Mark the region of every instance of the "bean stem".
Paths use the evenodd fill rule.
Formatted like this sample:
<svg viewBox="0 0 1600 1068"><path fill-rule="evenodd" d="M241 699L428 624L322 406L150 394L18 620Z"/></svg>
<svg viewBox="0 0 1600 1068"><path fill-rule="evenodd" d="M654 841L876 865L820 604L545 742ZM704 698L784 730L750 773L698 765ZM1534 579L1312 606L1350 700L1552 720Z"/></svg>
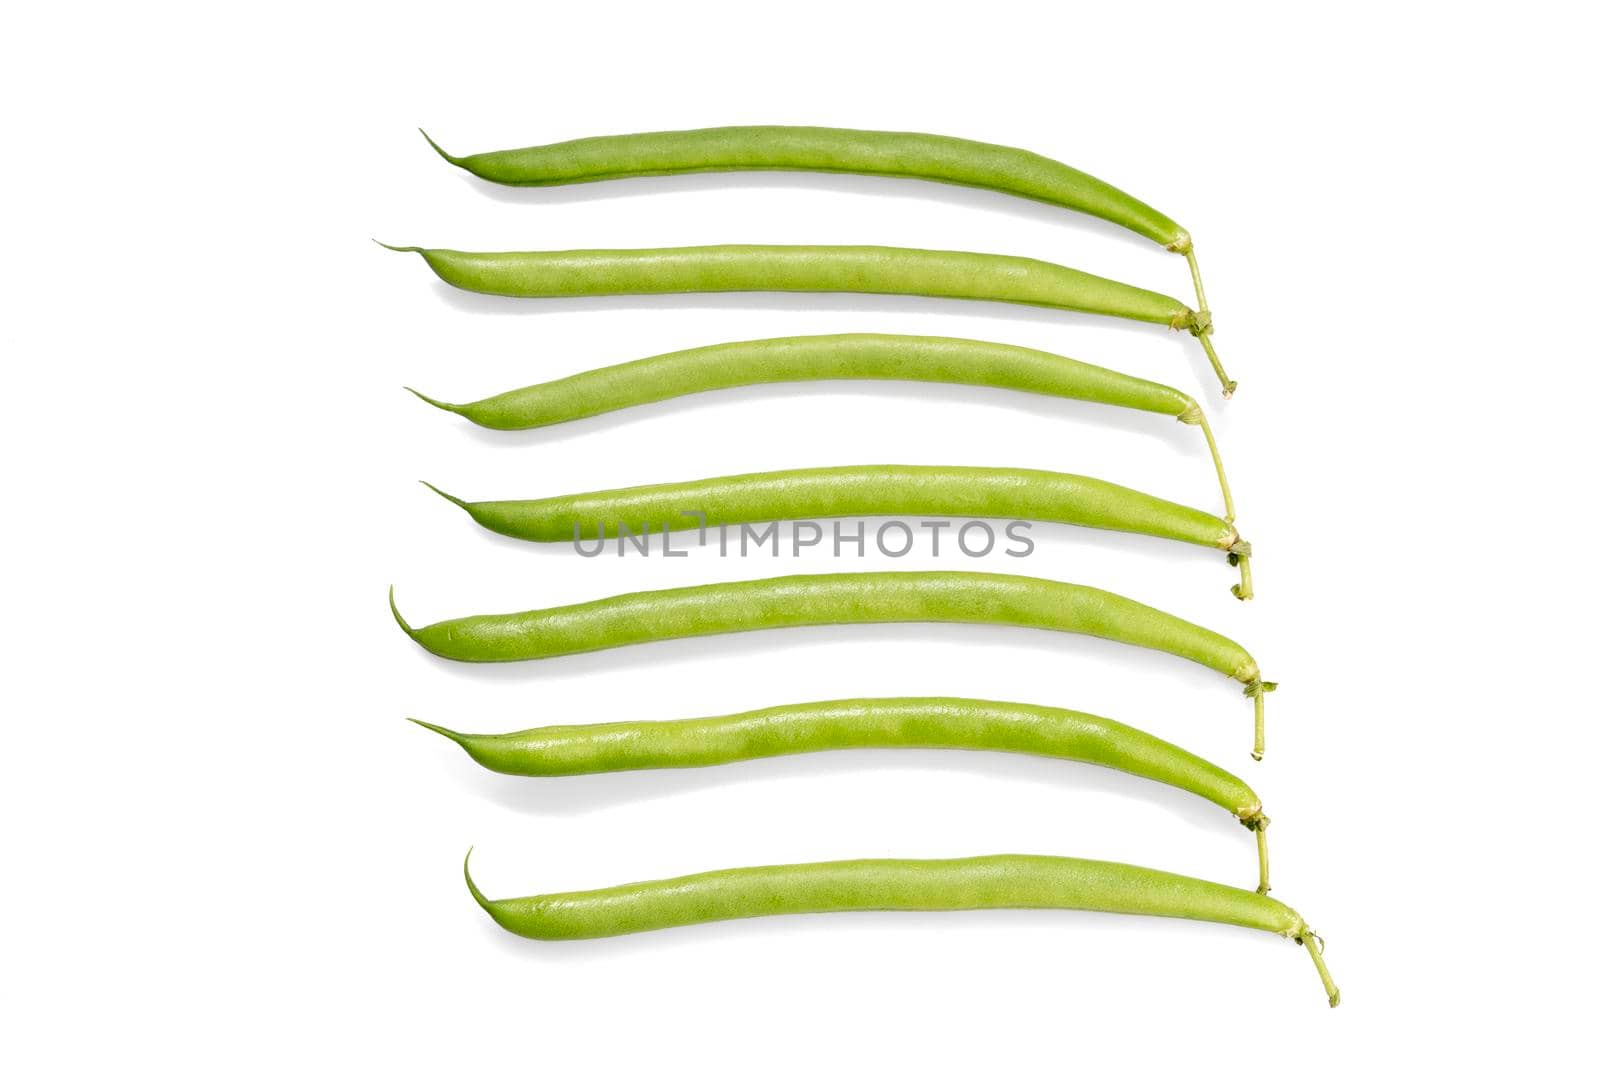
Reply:
<svg viewBox="0 0 1600 1068"><path fill-rule="evenodd" d="M1203 312L1209 311L1206 297L1192 242L1184 251L1192 277L1198 305L1198 311Z"/></svg>
<svg viewBox="0 0 1600 1068"><path fill-rule="evenodd" d="M1254 829L1258 853L1259 878L1258 893L1267 894L1270 890L1269 866L1267 844L1265 834L1266 825L1264 821L1258 821Z"/></svg>
<svg viewBox="0 0 1600 1068"><path fill-rule="evenodd" d="M1231 587L1232 592L1239 600L1249 600L1253 598L1253 582L1251 570L1250 557L1246 555L1233 554L1240 573L1240 582Z"/></svg>
<svg viewBox="0 0 1600 1068"><path fill-rule="evenodd" d="M1222 395L1226 398L1232 396L1237 387L1238 383L1227 375L1210 340L1209 329L1195 334L1202 345L1215 372L1223 386Z"/></svg>
<svg viewBox="0 0 1600 1068"><path fill-rule="evenodd" d="M1199 425L1205 437L1218 477L1225 506L1225 517L1230 524L1236 519L1234 502L1216 439L1203 411L1196 407L1194 411Z"/></svg>
<svg viewBox="0 0 1600 1068"><path fill-rule="evenodd" d="M1298 940L1306 947L1312 959L1327 993L1330 1007L1336 1007L1340 1004L1341 996L1339 989L1333 980L1321 956L1321 947L1322 939L1313 932L1306 931Z"/></svg>
<svg viewBox="0 0 1600 1068"><path fill-rule="evenodd" d="M1260 761L1264 758L1265 742L1264 709L1265 684L1258 680L1253 694L1255 723L1254 738L1254 745L1252 756L1254 760Z"/></svg>

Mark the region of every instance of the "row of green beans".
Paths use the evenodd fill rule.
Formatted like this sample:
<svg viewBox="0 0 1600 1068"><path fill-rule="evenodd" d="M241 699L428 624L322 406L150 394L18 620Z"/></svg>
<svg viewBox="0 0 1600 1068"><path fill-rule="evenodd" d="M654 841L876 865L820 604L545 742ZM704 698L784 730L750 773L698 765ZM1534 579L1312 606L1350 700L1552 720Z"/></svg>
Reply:
<svg viewBox="0 0 1600 1068"><path fill-rule="evenodd" d="M1296 911L1268 896L1267 815L1248 784L1204 759L1124 723L1065 709L949 696L830 700L693 719L546 726L505 734L474 734L416 719L493 772L540 777L702 766L820 751L865 748L950 748L999 751L1094 764L1179 788L1216 804L1256 835L1257 892L1129 865L1061 857L1009 855L942 860L873 859L718 871L603 889L491 900L465 871L471 896L502 928L533 939L596 938L750 916L830 911L1067 908L1204 920L1274 932L1307 947L1333 1006L1340 996L1321 958L1321 942ZM689 515L710 526L857 516L913 515L1038 520L1172 539L1220 551L1241 571L1234 595L1251 598L1250 547L1235 528L1235 508L1215 437L1197 402L1173 388L1037 350L959 338L848 334L760 339L665 353L463 403L419 398L492 430L528 430L709 391L792 381L894 379L1016 390L1167 415L1202 429L1221 490L1222 516L1083 475L1023 468L873 465L763 472L530 499L467 501L432 487L489 531L542 542L666 531ZM719 246L486 253L406 246L452 287L506 297L560 297L742 291L850 292L1008 302L1124 318L1186 331L1199 340L1228 396L1236 389L1209 340L1214 328L1189 233L1166 215L1104 181L1030 151L935 135L809 127L753 126L622 135L456 157L429 140L441 157L486 181L530 187L719 171L795 170L941 181L1044 202L1121 226L1187 258L1197 305L1042 260L968 252L865 246ZM1264 695L1273 688L1245 648L1221 634L1104 589L1012 575L934 571L793 576L628 593L595 601L410 625L389 597L396 624L429 654L467 662L529 661L659 641L764 629L902 622L1027 626L1125 643L1197 662L1243 686L1255 711L1255 760L1264 754Z"/></svg>

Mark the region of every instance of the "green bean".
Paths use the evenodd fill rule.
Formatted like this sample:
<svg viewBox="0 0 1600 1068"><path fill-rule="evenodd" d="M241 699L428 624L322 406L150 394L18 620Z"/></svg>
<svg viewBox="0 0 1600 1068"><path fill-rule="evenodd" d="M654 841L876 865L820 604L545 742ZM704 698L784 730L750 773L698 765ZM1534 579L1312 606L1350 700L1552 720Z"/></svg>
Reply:
<svg viewBox="0 0 1600 1068"><path fill-rule="evenodd" d="M636 177L743 171L798 171L858 174L926 180L979 188L1051 204L1112 222L1186 257L1201 311L1207 307L1190 234L1171 218L1110 184L1057 161L1026 150L942 135L797 126L744 126L592 137L538 146L457 157L446 152L423 131L423 135L443 159L483 179L510 186L551 186Z"/></svg>
<svg viewBox="0 0 1600 1068"><path fill-rule="evenodd" d="M1144 321L1190 332L1202 343L1227 396L1237 385L1225 373L1210 341L1211 313L1194 311L1172 297L1037 259L980 253L866 246L725 245L675 248L497 252L478 252L383 245L395 251L418 253L439 278L460 289L494 295L522 297L559 297L748 291L845 292L954 298L1024 304Z"/></svg>
<svg viewBox="0 0 1600 1068"><path fill-rule="evenodd" d="M904 747L1007 751L1091 763L1184 789L1225 809L1256 835L1260 894L1270 890L1265 830L1269 821L1255 792L1238 777L1166 741L1113 720L1059 708L996 701L931 697L835 700L782 706L731 715L666 721L639 721L543 727L500 735L467 734L415 719L416 723L455 741L479 765L499 773L528 776L560 776L647 769L704 767L746 760L829 750Z"/></svg>
<svg viewBox="0 0 1600 1068"><path fill-rule="evenodd" d="M661 532L687 515L698 514L707 526L867 515L957 516L1045 521L1162 537L1217 549L1234 561L1247 561L1251 549L1230 522L1200 511L1108 482L1076 475L1012 468L877 465L792 470L617 489L532 500L468 502L423 483L467 512L478 524L506 536L535 541L604 538L608 526L613 534ZM1253 593L1247 568L1232 591L1242 600Z"/></svg>
<svg viewBox="0 0 1600 1068"><path fill-rule="evenodd" d="M1307 947L1333 1007L1341 997L1321 957L1321 941L1296 911L1271 897L1204 880L1120 863L1051 856L1005 855L933 860L868 859L730 869L598 889L490 901L471 880L469 850L463 872L473 897L498 925L514 934L543 941L609 937L680 926L762 916L854 911L938 911L988 909L1068 909L1177 918L1227 924L1279 934Z"/></svg>
<svg viewBox="0 0 1600 1068"><path fill-rule="evenodd" d="M1224 636L1119 595L1091 587L1023 576L969 572L929 571L799 575L631 593L589 602L507 614L470 616L412 628L399 613L390 587L390 606L396 622L418 645L440 657L467 662L507 662L568 655L662 640L779 628L852 623L945 622L1018 626L1084 634L1161 651L1202 664L1245 685L1244 694L1255 702L1256 760L1264 753L1264 694L1277 686L1263 681L1256 661L1245 649Z"/></svg>
<svg viewBox="0 0 1600 1068"><path fill-rule="evenodd" d="M985 386L1094 402L1171 416L1202 429L1216 469L1229 522L1236 517L1232 497L1213 433L1198 403L1177 389L1035 349L967 339L879 334L839 334L760 339L687 349L607 367L461 404L444 403L411 389L423 401L488 428L502 430L532 429L700 392L765 383L824 380L893 379Z"/></svg>

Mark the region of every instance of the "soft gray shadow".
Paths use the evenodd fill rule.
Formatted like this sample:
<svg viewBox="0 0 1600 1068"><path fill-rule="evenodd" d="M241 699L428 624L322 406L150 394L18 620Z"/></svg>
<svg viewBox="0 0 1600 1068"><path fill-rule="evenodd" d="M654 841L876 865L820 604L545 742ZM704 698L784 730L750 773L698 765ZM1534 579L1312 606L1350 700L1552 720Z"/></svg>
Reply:
<svg viewBox="0 0 1600 1068"><path fill-rule="evenodd" d="M619 806L646 804L671 797L732 788L756 782L820 781L835 777L894 771L938 772L992 782L1019 782L1061 789L1061 824L1093 819L1095 798L1111 795L1147 807L1169 811L1194 830L1224 838L1236 837L1253 858L1253 839L1228 812L1201 797L1161 783L1095 765L1032 755L979 750L899 749L838 750L759 759L703 768L663 769L545 778L501 775L477 766L453 743L430 733L456 766L452 774L466 790L509 810L532 815L578 816ZM471 726L453 722L457 730Z"/></svg>
<svg viewBox="0 0 1600 1068"><path fill-rule="evenodd" d="M460 179L481 195L501 203L558 206L602 202L626 198L684 196L744 190L805 191L921 202L1006 215L1035 225L1056 227L1064 231L1107 236L1146 246L1182 265L1182 260L1139 235L1103 219L1047 203L975 187L913 179L865 175L775 171L754 171L644 177L546 187L515 187L488 182L458 169Z"/></svg>
<svg viewBox="0 0 1600 1068"><path fill-rule="evenodd" d="M797 627L660 641L541 660L495 663L470 663L444 659L414 645L414 655L448 673L481 681L519 685L539 679L578 679L619 668L642 669L672 665L708 665L722 660L775 651L826 651L829 647L923 640L942 657L968 655L981 659L988 648L1006 647L1057 655L1066 650L1093 651L1097 661L1123 670L1145 672L1157 670L1178 674L1197 686L1209 684L1238 692L1239 684L1192 661L1153 650L1079 634L988 624L879 623ZM914 671L906 686L914 693L918 681Z"/></svg>
<svg viewBox="0 0 1600 1068"><path fill-rule="evenodd" d="M1062 418L1115 433L1156 437L1175 451L1208 457L1204 439L1198 430L1169 417L1136 410L993 387L903 380L823 380L819 381L762 384L707 391L526 431L501 431L479 426L447 412L439 415L459 420L462 433L487 446L517 448L574 441L627 428L639 431L655 421L732 409L754 399L827 399L867 397L886 401L902 400L940 403L955 400L1047 418ZM927 430L930 441L938 441L950 427L930 424ZM822 419L827 406L818 404L818 419Z"/></svg>
<svg viewBox="0 0 1600 1068"><path fill-rule="evenodd" d="M434 277L434 293L453 308L470 314L532 316L573 312L707 310L768 311L796 314L814 313L818 311L875 314L911 311L951 316L972 316L1021 322L1064 325L1089 316L1098 328L1136 333L1178 344L1189 336L1159 324L1029 304L935 296L824 291L777 291L757 290L542 297L520 297L481 293L458 288Z"/></svg>
<svg viewBox="0 0 1600 1068"><path fill-rule="evenodd" d="M902 310L952 316L973 316L1014 322L1067 325L1089 314L1024 304L911 295L834 292L781 292L759 291L708 292L564 297L509 297L462 290L436 278L433 290L451 309L469 314L533 316L581 311L669 312L679 310L767 311L793 315L818 312L880 315ZM1187 335L1161 325L1096 314L1093 322L1097 328L1144 335L1159 344L1182 347L1193 372L1204 381L1215 380L1201 344Z"/></svg>
<svg viewBox="0 0 1600 1068"><path fill-rule="evenodd" d="M540 942L520 938L499 930L485 917L483 939L496 942L507 956L553 960L624 961L639 954L656 953L676 947L737 940L753 934L803 938L820 931L873 932L909 931L931 940L956 929L1030 934L1040 940L1061 936L1063 949L1070 949L1071 932L1130 930L1137 926L1176 933L1192 926L1193 921L1084 911L1042 910L985 910L934 912L851 912L771 916L673 928L613 938L559 942ZM1204 934L1209 937L1258 941L1267 949L1280 940L1264 932L1220 924L1207 924ZM488 892L492 898L501 892L498 888ZM535 889L544 893L554 886Z"/></svg>
<svg viewBox="0 0 1600 1068"><path fill-rule="evenodd" d="M1049 552L1055 558L1070 559L1070 553L1087 548L1136 550L1145 558L1200 571L1210 564L1215 577L1229 587L1237 580L1222 551L1166 538L1031 520L1025 536L1035 544L1030 555ZM1005 550L1020 547L1007 536L1007 520L987 520L994 537L994 549L984 556L968 557L956 545L961 527L972 519L906 516L902 517L854 517L837 520L852 537L859 522L871 554L876 554L879 535L892 523L909 525L917 543L925 543L932 533L919 523L942 521L951 524L939 532L940 553L932 567L965 569L983 564L1007 564L1011 559ZM823 558L832 551L832 519L813 520L822 528L822 543L795 550L795 523L780 520L776 535L747 547L746 557L770 558L777 562ZM536 542L508 537L480 526L463 514L461 519L483 543L550 558L580 558L571 541ZM670 549L674 557L714 555L722 552L721 527L708 527L704 546L699 543L699 530L692 526L670 530ZM660 532L628 539L608 538L600 556L625 558L660 557L667 547ZM727 556L740 557L740 527L726 527ZM904 532L893 528L883 541L892 550L904 543ZM969 535L969 546L978 547L980 534ZM584 540L586 550L597 548L594 539ZM765 523L752 524L757 533L764 533Z"/></svg>
<svg viewBox="0 0 1600 1068"><path fill-rule="evenodd" d="M929 566L962 570L983 563L1008 563L1007 548L1019 548L1007 538L1005 526L1013 520L975 520L959 517L886 516L842 518L846 533L854 536L856 523L861 524L866 541L876 554L878 538L890 524L904 524L912 529L919 543L932 532L918 524L942 521L950 525L940 531L940 553ZM1170 562L1225 561L1221 551L1163 538L1041 521L1030 521L1026 534L1035 544L1031 555L1048 548L1065 549L1088 546L1108 548L1137 546L1143 556ZM832 519L802 520L823 526L822 544L795 549L794 521L780 521L776 535L755 548L753 542L745 555L782 561L819 556L831 551ZM696 529L671 530L671 552L691 555L721 552L719 527L708 528L705 546L700 546ZM994 548L986 554L970 556L958 549L957 540L961 527L968 522L987 523L994 534ZM518 546L558 555L572 554L571 542L539 543L509 539L479 526L478 530L497 544ZM609 539L603 555L640 556L632 539L624 543L620 554L615 537ZM728 556L739 556L739 528L728 527ZM664 550L662 534L639 539L658 555ZM903 543L903 533L896 529L882 540L893 551ZM968 544L980 548L979 537L969 536ZM766 524L754 524L758 531Z"/></svg>

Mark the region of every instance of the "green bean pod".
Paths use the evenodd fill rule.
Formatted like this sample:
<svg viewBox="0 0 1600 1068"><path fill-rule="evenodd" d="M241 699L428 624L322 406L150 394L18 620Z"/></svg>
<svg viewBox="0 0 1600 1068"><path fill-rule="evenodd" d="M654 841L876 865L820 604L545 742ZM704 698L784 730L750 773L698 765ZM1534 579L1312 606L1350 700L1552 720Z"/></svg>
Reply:
<svg viewBox="0 0 1600 1068"><path fill-rule="evenodd" d="M1333 1007L1341 996L1322 960L1320 940L1295 910L1271 897L1204 880L1120 863L1061 857L1013 854L937 860L868 859L730 869L591 890L491 900L471 880L469 850L463 872L473 897L498 925L512 933L537 940L566 940L609 937L681 926L763 916L856 911L943 911L989 909L1066 909L1177 918L1226 924L1276 933L1307 947Z"/></svg>
<svg viewBox="0 0 1600 1068"><path fill-rule="evenodd" d="M1220 550L1236 562L1248 558L1250 548L1230 522L1204 512L1108 482L1077 475L1015 468L872 465L790 470L566 495L541 499L468 502L423 483L467 512L481 526L509 537L545 542L618 536L684 527L686 515L699 515L708 526L868 515L952 516L1045 521L1167 538ZM1247 571L1233 591L1242 600L1252 595Z"/></svg>
<svg viewBox="0 0 1600 1068"><path fill-rule="evenodd" d="M882 334L838 334L772 338L728 343L671 352L585 372L466 403L447 403L412 390L423 401L496 431L533 429L696 393L758 384L832 380L908 380L1000 388L1170 415L1203 431L1217 473L1228 522L1236 517L1233 500L1215 438L1199 404L1189 396L1170 387L1036 349L968 339Z"/></svg>
<svg viewBox="0 0 1600 1068"><path fill-rule="evenodd" d="M448 154L423 131L423 135L442 158L482 179L509 186L552 186L631 178L714 172L793 171L854 174L925 180L977 188L1043 202L1110 221L1187 258L1201 310L1207 307L1190 234L1171 218L1120 189L1068 165L1027 150L948 136L920 133L770 125L650 132L585 138L537 146L459 156Z"/></svg>
<svg viewBox="0 0 1600 1068"><path fill-rule="evenodd" d="M1028 704L943 697L850 699L787 705L730 715L673 720L550 726L497 735L463 733L419 720L413 721L454 741L479 765L502 774L548 777L649 769L706 767L740 761L830 750L877 748L930 748L1001 751L1095 764L1180 788L1224 808L1257 836L1260 894L1270 890L1265 830L1269 821L1255 792L1238 777L1162 739L1113 720L1069 710Z"/></svg>
<svg viewBox="0 0 1600 1068"><path fill-rule="evenodd" d="M1276 686L1262 681L1258 664L1244 648L1220 634L1116 594L1091 587L1031 577L970 572L928 571L799 575L631 593L583 603L506 614L469 616L412 628L399 613L391 586L390 606L396 622L418 645L440 657L469 662L508 662L562 656L662 640L802 626L865 623L944 622L1016 626L1078 633L1148 648L1189 659L1242 683L1255 704L1257 760L1264 750L1263 694Z"/></svg>
<svg viewBox="0 0 1600 1068"><path fill-rule="evenodd" d="M1171 416L1187 423L1204 425L1202 410L1194 399L1171 387L1036 349L978 340L929 336L856 333L783 337L731 342L677 351L609 366L467 403L447 403L416 393L428 403L496 431L533 429L701 392L761 384L831 380L904 380L991 387L1110 405Z"/></svg>
<svg viewBox="0 0 1600 1068"><path fill-rule="evenodd" d="M494 295L521 297L558 297L754 291L803 292L846 292L981 300L1033 305L1148 322L1190 332L1202 343L1227 395L1237 386L1224 372L1209 339L1211 314L1192 310L1175 298L1038 259L981 253L869 246L727 245L648 249L620 249L508 252L478 252L383 245L396 251L418 253L439 278L460 289Z"/></svg>

